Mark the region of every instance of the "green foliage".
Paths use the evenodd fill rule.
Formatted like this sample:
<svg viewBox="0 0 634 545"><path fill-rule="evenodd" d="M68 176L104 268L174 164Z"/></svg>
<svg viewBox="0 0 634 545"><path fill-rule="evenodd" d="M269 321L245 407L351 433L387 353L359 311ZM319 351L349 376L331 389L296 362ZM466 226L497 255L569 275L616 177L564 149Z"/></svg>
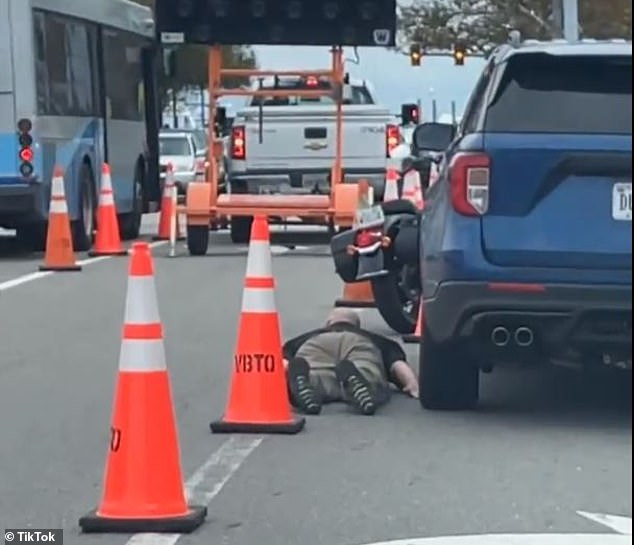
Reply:
<svg viewBox="0 0 634 545"><path fill-rule="evenodd" d="M450 49L457 40L466 40L470 48L477 51L486 51L497 44L507 41L509 31L515 29L520 31L524 39L548 39L560 37L561 33L552 9L553 0L415 0L399 8L399 24L404 46L413 42L419 42L429 49ZM579 0L580 33L583 38L621 38L632 39L631 0Z"/></svg>

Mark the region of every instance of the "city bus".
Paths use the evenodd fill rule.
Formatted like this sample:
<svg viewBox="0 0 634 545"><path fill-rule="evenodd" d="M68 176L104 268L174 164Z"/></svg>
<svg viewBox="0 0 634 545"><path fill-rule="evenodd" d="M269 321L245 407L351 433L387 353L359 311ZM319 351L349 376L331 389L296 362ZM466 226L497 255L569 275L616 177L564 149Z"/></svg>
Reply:
<svg viewBox="0 0 634 545"><path fill-rule="evenodd" d="M0 0L0 168L0 228L15 230L18 238L33 250L43 250L45 245L52 173L57 166L63 170L74 248L77 252L90 249L96 226L96 212L103 164L109 164L122 239L133 239L139 235L142 213L158 210L160 203L158 164L158 131L160 123L156 77L162 66L151 9L127 0Z"/></svg>

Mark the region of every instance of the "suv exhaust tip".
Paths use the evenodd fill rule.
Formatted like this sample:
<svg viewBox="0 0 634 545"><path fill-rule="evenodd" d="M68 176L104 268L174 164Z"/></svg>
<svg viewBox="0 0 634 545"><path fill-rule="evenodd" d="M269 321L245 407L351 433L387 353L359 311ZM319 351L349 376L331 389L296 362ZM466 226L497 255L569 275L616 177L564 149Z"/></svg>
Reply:
<svg viewBox="0 0 634 545"><path fill-rule="evenodd" d="M500 347L504 347L509 343L510 339L510 333L508 329L502 326L498 326L493 329L491 333L491 341L495 346Z"/></svg>
<svg viewBox="0 0 634 545"><path fill-rule="evenodd" d="M527 327L523 326L516 329L514 335L514 339L516 344L521 347L528 347L532 345L534 341L534 337L533 330Z"/></svg>

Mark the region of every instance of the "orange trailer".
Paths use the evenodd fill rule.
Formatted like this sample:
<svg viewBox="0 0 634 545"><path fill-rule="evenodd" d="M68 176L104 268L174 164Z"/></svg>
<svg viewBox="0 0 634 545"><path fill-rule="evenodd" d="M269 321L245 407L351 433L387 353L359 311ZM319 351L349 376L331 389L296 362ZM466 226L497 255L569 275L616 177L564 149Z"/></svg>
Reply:
<svg viewBox="0 0 634 545"><path fill-rule="evenodd" d="M284 218L293 217L340 226L350 226L353 222L359 198L359 183L343 183L342 166L343 136L343 113L342 100L344 80L343 48L339 47L332 48L332 64L330 70L296 70L274 71L222 68L221 47L215 46L210 48L209 59L209 147L211 151L210 164L205 181L189 183L184 206L179 206L178 213L186 215L188 251L193 255L202 255L206 253L209 239L209 231L212 224L223 218L234 216L253 216L257 214ZM331 79L336 97L335 157L331 172L330 195L279 195L219 194L219 167L224 152L222 140L216 137L213 121L216 117L217 101L221 96L230 95L259 96L264 95L281 97L292 96L316 97L333 94L332 90L305 90L271 89L264 90L226 89L222 87L222 76L261 76L319 76Z"/></svg>

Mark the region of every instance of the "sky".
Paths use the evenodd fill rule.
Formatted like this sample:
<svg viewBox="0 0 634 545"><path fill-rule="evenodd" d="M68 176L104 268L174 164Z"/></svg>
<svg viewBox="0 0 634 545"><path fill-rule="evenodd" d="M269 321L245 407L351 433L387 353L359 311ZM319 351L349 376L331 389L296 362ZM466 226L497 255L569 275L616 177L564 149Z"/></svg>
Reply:
<svg viewBox="0 0 634 545"><path fill-rule="evenodd" d="M410 66L409 56L379 48L359 48L359 65L346 61L346 69L352 78L370 80L379 101L395 113L400 113L400 104L421 101L423 114L423 119L431 120L432 100L436 99L438 115L451 112L451 102L455 101L458 115L462 112L466 101L483 67L483 58L467 58L463 66L454 66L452 57L424 57L419 67ZM326 47L255 46L254 48L260 69L321 69L330 67L330 55ZM353 48L346 48L344 56L348 59L354 59Z"/></svg>

